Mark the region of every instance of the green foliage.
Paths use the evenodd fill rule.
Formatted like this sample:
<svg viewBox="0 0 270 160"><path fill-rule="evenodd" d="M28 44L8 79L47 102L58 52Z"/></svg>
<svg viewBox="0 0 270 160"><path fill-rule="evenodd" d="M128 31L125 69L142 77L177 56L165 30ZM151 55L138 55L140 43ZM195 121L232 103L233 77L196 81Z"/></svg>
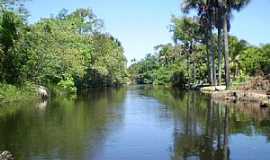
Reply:
<svg viewBox="0 0 270 160"><path fill-rule="evenodd" d="M18 83L18 75L20 66L18 63L18 56L17 58L18 53L16 53L12 52L12 48L13 48L20 35L20 31L24 32L23 31L23 24L21 20L17 15L12 12L8 11L6 11L1 15L0 28L0 35L1 33L0 39L1 55L0 60L1 64L0 67L0 71L1 75L0 80L8 82L12 84Z"/></svg>
<svg viewBox="0 0 270 160"><path fill-rule="evenodd" d="M140 61L134 63L130 66L128 70L130 79L132 79L134 83L143 84L166 85L170 85L179 87L183 88L188 85L199 85L207 82L208 75L207 56L207 49L204 45L197 43L193 43L192 54L187 56L188 53L185 45L178 44L174 46L171 44L166 44L155 47L157 53L153 55L148 55ZM269 74L270 66L270 45L264 45L260 47L256 47L252 46L247 42L243 40L239 40L235 37L231 35L229 45L231 53L230 56L230 63L233 82L238 84L248 81L250 76L254 76L257 71L262 71L266 74ZM216 39L214 45L215 50L217 50L217 41ZM216 55L215 59L215 63L218 63L218 58ZM222 63L221 66L225 66ZM224 75L224 72L221 73Z"/></svg>
<svg viewBox="0 0 270 160"><path fill-rule="evenodd" d="M134 83L142 84L165 85L170 85L182 87L186 84L187 75L185 71L184 70L184 66L183 64L185 59L180 55L178 57L177 53L179 48L177 48L170 44L165 44L167 45L160 45L156 47L155 48L157 52L154 56L149 54L142 60L138 62L131 65L128 70L130 78L132 79Z"/></svg>
<svg viewBox="0 0 270 160"><path fill-rule="evenodd" d="M62 79L59 83L58 81L57 87L63 92L68 94L72 94L76 93L77 90L73 79L71 76L67 76L63 81Z"/></svg>
<svg viewBox="0 0 270 160"><path fill-rule="evenodd" d="M167 67L162 67L157 70L156 71L154 74L155 74L155 79L153 83L153 84L160 85L169 84L170 82L171 77L172 73Z"/></svg>
<svg viewBox="0 0 270 160"><path fill-rule="evenodd" d="M127 82L126 59L124 55L124 50L120 42L110 34L101 32L103 24L102 20L98 19L91 9L78 9L71 13L63 10L55 17L43 19L32 25L26 24L23 18L16 11L5 9L0 16L0 76L0 82L15 85L23 85L27 80L37 84L46 85L54 85L64 90L69 93L75 93L77 89L81 89L99 86L111 86L120 85ZM6 6L11 4L7 1Z"/></svg>
<svg viewBox="0 0 270 160"><path fill-rule="evenodd" d="M253 47L246 49L242 55L241 55L240 59L240 63L243 69L246 74L254 75L258 69L261 69L261 63L264 59L262 52L257 48Z"/></svg>
<svg viewBox="0 0 270 160"><path fill-rule="evenodd" d="M261 69L265 72L263 73L270 74L270 44L265 44L267 45L263 45L261 49L262 53L262 57L265 58L260 60L262 60L261 65L262 68Z"/></svg>
<svg viewBox="0 0 270 160"><path fill-rule="evenodd" d="M200 30L200 25L195 18L190 18L186 17L180 18L173 16L171 21L172 21L171 27L171 31L173 34L173 38L176 43L179 42L188 43L201 39L202 34Z"/></svg>
<svg viewBox="0 0 270 160"><path fill-rule="evenodd" d="M0 83L0 103L4 103L17 101L24 100L31 98L31 97L34 98L36 93L35 88L35 87L32 83L28 82L27 82L22 86L24 87L17 87L13 85Z"/></svg>

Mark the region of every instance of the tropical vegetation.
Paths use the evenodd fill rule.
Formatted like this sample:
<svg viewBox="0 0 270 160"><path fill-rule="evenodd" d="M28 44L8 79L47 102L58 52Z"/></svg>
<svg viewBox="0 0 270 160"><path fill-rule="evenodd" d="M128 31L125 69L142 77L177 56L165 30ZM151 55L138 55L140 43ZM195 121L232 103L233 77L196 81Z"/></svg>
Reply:
<svg viewBox="0 0 270 160"><path fill-rule="evenodd" d="M213 86L225 84L228 89L230 87L231 81L236 82L242 82L257 74L270 74L269 51L270 45L266 44L258 46L253 45L232 35L228 34L231 27L230 21L232 16L233 10L239 11L249 3L249 0L229 1L225 0L221 1L209 0L183 0L182 5L183 17L172 16L170 31L173 36L174 44L163 44L155 47L155 53L147 55L144 59L133 62L129 69L130 76L134 83L147 84L166 84L181 87L193 87L208 84Z"/></svg>
<svg viewBox="0 0 270 160"><path fill-rule="evenodd" d="M58 15L48 18L44 18L35 23L29 23L27 20L28 13L23 4L23 0L7 0L1 1L0 24L0 84L6 86L11 85L19 88L27 83L35 85L52 86L68 93L74 93L79 90L87 88L96 87L117 86L127 82L127 74L126 67L127 61L124 55L124 50L121 43L114 37L110 34L103 31L103 21L96 16L90 8L85 8L78 9L70 13L65 9L61 10Z"/></svg>

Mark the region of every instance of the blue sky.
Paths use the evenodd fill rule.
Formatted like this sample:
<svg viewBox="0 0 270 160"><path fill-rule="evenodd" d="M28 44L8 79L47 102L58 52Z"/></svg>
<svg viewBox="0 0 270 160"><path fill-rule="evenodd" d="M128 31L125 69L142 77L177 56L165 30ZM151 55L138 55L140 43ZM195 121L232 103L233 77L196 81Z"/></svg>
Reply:
<svg viewBox="0 0 270 160"><path fill-rule="evenodd" d="M129 61L133 58L140 59L144 57L148 53L153 52L153 47L159 44L171 42L171 35L168 31L168 27L170 23L171 14L181 16L180 7L181 0L33 0L27 3L27 7L31 14L30 21L35 22L42 17L48 17L52 14L57 14L63 7L71 11L77 8L92 8L98 17L104 20L105 24L105 31L110 33L121 41L125 49L125 54ZM253 44L258 45L268 43L270 43L270 0L251 0L251 3L244 10L239 13L235 13L232 23L232 28L231 33L238 37L246 40Z"/></svg>

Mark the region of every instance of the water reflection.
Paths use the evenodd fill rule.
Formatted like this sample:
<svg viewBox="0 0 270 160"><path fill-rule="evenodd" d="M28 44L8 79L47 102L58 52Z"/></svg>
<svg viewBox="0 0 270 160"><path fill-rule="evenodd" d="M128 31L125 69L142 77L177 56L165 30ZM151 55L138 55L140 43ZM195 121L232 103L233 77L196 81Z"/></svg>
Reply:
<svg viewBox="0 0 270 160"><path fill-rule="evenodd" d="M14 153L18 160L28 160L62 159L69 160L138 160L147 160L152 159L159 160L239 160L254 159L266 160L270 159L269 151L270 147L270 120L269 111L250 104L222 104L214 101L196 92L186 92L163 88L154 88L146 86L128 88L97 90L92 90L79 96L76 100L61 98L57 98L47 102L39 103L33 102L29 103L13 104L9 107L0 107L0 150L7 149Z"/></svg>
<svg viewBox="0 0 270 160"><path fill-rule="evenodd" d="M45 101L38 102L36 105L36 107L38 110L45 111L48 104L48 100L43 100Z"/></svg>
<svg viewBox="0 0 270 160"><path fill-rule="evenodd" d="M17 159L24 160L29 160L33 159L37 160L42 159L62 159L71 160L90 159L96 153L98 153L106 135L109 131L109 126L113 123L119 123L121 118L117 112L118 108L125 98L126 89L116 90L108 90L110 89L101 91L94 90L86 95L81 99L75 101L73 100L63 98L51 100L46 108L47 102L40 103L37 105L27 104L19 104L22 106L14 106L4 108L7 109L16 109L13 114L10 114L0 117L0 150L10 150L15 154ZM115 128L117 125L113 125Z"/></svg>
<svg viewBox="0 0 270 160"><path fill-rule="evenodd" d="M176 91L158 88L153 90L147 90L145 94L154 97L160 101L160 102L168 105L174 114L174 132L173 130L174 139L171 160L211 160L248 159L270 159L269 155L258 149L260 145L265 146L264 150L270 149L269 140L269 131L270 124L269 118L270 118L268 109L263 109L258 106L255 106L251 104L221 104L195 92L179 93ZM248 141L249 140L247 136L255 140L252 144L252 146L248 143L243 142L243 139ZM268 140L264 142L258 140L263 135ZM245 150L243 150L248 148L252 151L248 155Z"/></svg>

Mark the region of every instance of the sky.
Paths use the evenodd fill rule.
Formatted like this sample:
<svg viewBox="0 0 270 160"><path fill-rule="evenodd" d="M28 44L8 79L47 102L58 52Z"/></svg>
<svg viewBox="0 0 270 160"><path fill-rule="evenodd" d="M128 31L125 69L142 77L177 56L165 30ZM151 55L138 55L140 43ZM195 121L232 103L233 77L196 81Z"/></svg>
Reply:
<svg viewBox="0 0 270 160"><path fill-rule="evenodd" d="M169 27L171 15L182 16L180 9L181 0L33 0L25 5L31 13L29 20L32 24L43 17L48 17L53 14L54 16L63 8L73 11L77 8L91 8L98 17L104 20L105 24L105 31L110 33L115 37L121 41L124 48L126 57L129 61L134 58L138 60L144 57L148 53L153 53L153 47L157 45L172 42L172 35L169 31ZM236 36L241 39L245 39L252 44L257 45L268 43L270 43L270 0L251 0L251 3L239 13L234 13L234 17L232 21L232 25L231 34Z"/></svg>

